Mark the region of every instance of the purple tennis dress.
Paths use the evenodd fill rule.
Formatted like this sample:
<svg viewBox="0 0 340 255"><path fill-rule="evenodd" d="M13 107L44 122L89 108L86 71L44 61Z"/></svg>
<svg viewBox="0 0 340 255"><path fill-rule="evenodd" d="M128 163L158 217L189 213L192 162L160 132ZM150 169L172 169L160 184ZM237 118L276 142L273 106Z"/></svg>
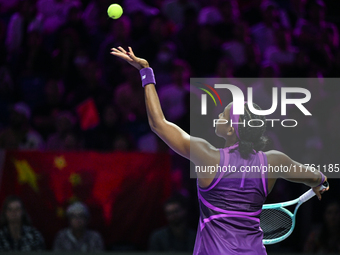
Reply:
<svg viewBox="0 0 340 255"><path fill-rule="evenodd" d="M260 215L262 207L267 195L267 172L262 171L261 165L267 166L267 160L266 155L262 152L251 154L247 160L242 159L238 150L230 151L231 149L235 148L239 145L237 144L220 150L220 166L236 166L236 171L217 172L216 177L207 188L200 188L198 185L198 195L200 210L200 216L194 250L194 255L229 255L238 254L260 255L267 254L264 246L262 242L263 237L263 233L260 227ZM259 172L252 172L240 171L242 166L258 166Z"/></svg>

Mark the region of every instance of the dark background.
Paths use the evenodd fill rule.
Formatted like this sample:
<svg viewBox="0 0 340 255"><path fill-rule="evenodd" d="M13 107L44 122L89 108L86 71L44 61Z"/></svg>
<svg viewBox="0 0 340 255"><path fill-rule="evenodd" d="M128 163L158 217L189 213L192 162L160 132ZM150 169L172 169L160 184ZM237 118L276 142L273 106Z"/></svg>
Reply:
<svg viewBox="0 0 340 255"><path fill-rule="evenodd" d="M321 164L339 163L340 137L338 130L340 123L339 86L327 84L327 78L338 78L340 68L339 31L340 18L337 1L277 0L272 2L256 0L220 1L191 0L163 1L159 0L131 1L115 1L123 6L124 14L119 20L107 18L106 10L112 2L108 0L85 0L81 1L43 0L8 1L0 0L0 147L4 149L35 150L75 150L165 152L172 154L172 171L173 193L181 193L190 200L189 225L196 230L198 214L195 180L189 178L189 163L170 152L166 145L152 134L148 126L139 74L134 68L109 54L110 48L131 46L137 56L147 59L155 72L158 90L166 118L190 132L190 108L189 77L226 77L236 82L238 77L250 78L267 77L318 78L318 83L304 83L299 87L305 87L312 92L312 101L307 107L313 114L313 121L302 124L291 130L275 130L268 134L272 141L271 147L284 152L299 162ZM338 180L332 179L330 183L331 189L320 203L315 199L302 207L299 212L296 229L289 239L267 249L302 252L308 233L323 222L323 213L328 204L335 200L339 201ZM267 201L282 201L295 198L308 188L300 185L279 180ZM94 100L95 107L93 111L98 113L99 120L85 129L77 107L89 98ZM291 118L302 119L297 110L293 109L288 113ZM27 118L19 119L13 116L13 108L24 114ZM17 129L22 130L22 136L18 137L12 133ZM26 103L18 110L14 105L19 102ZM262 103L266 103L266 97L264 93Z"/></svg>

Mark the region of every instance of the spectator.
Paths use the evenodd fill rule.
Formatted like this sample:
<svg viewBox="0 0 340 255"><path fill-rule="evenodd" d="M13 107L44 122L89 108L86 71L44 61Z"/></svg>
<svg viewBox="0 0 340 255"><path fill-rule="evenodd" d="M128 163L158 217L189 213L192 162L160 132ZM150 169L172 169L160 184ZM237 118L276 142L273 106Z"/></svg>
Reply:
<svg viewBox="0 0 340 255"><path fill-rule="evenodd" d="M140 77L138 73L132 72L133 67L129 65L125 65L123 68L123 72L126 78L126 82L119 85L114 91L113 100L119 112L121 117L120 128L129 134L129 138L133 141L138 141L140 137L144 135L150 131L148 126L145 107L143 107L143 90L136 90L135 88L140 85ZM124 144L127 144L127 136L123 135ZM122 139L118 139L118 141L122 141Z"/></svg>
<svg viewBox="0 0 340 255"><path fill-rule="evenodd" d="M13 79L11 75L8 67L4 66L0 66L0 110L1 108L0 115L0 124L1 128L5 123L7 123L9 118L9 114L8 112L9 106L13 101L15 97L14 95L15 95Z"/></svg>
<svg viewBox="0 0 340 255"><path fill-rule="evenodd" d="M251 44L250 38L249 29L246 23L239 23L237 24L236 24L233 30L234 36L233 40L230 41L223 44L222 48L224 52L230 59L235 67L236 68L244 65L249 61L247 58L247 53L246 48L251 46L250 42Z"/></svg>
<svg viewBox="0 0 340 255"><path fill-rule="evenodd" d="M42 139L41 135L34 130L30 127L29 122L31 115L31 110L26 104L21 102L22 103L16 103L13 108L11 113L10 120L10 125L0 133L0 148L11 149L19 149L24 150L31 149L43 149L44 145L43 139Z"/></svg>
<svg viewBox="0 0 340 255"><path fill-rule="evenodd" d="M308 75L311 71L310 65L311 65L309 57L307 53L303 51L300 51L296 53L294 63L291 64L293 65L287 65L282 71L282 76L285 77L292 77L296 78L307 77Z"/></svg>
<svg viewBox="0 0 340 255"><path fill-rule="evenodd" d="M172 71L172 83L163 86L159 91L159 95L160 101L163 106L165 117L170 121L175 122L181 118L186 112L185 103L185 97L188 92L189 94L189 86L190 86L188 82L190 78L191 72L190 68L187 62L180 59L174 60Z"/></svg>
<svg viewBox="0 0 340 255"><path fill-rule="evenodd" d="M65 136L64 140L63 141L63 146L64 144L63 150L66 151L78 151L82 150L83 146L82 147L82 142L79 136L80 135L75 132L68 132Z"/></svg>
<svg viewBox="0 0 340 255"><path fill-rule="evenodd" d="M173 28L166 18L160 15L156 15L158 16L154 16L150 22L149 31L145 31L145 34L143 38L142 37L138 43L137 41L137 47L136 52L138 52L151 62L155 60L157 53L164 42L169 41L170 38L173 32Z"/></svg>
<svg viewBox="0 0 340 255"><path fill-rule="evenodd" d="M129 18L125 16L123 16L116 22L112 23L110 30L106 38L100 47L101 48L105 50L105 52L101 52L100 55L101 53L104 59L107 55L107 53L112 47L116 47L121 46L124 48L128 47L126 46L131 46L131 35L130 37L131 31L131 22Z"/></svg>
<svg viewBox="0 0 340 255"><path fill-rule="evenodd" d="M12 15L7 31L6 43L7 49L10 55L10 58L17 56L16 54L18 54L25 41L26 31L35 27L39 27L40 21L36 16L36 8L33 0L26 1L20 1L18 11Z"/></svg>
<svg viewBox="0 0 340 255"><path fill-rule="evenodd" d="M25 209L23 203L19 197L14 196L10 196L5 199L3 204L0 221L0 251L39 251L44 250L45 246L44 244L44 240L40 232L31 226L31 222Z"/></svg>
<svg viewBox="0 0 340 255"><path fill-rule="evenodd" d="M46 139L51 133L55 132L55 119L60 112L65 110L64 97L64 85L62 80L49 79L47 82L44 89L44 101L40 106L36 107L33 113L33 125L42 136Z"/></svg>
<svg viewBox="0 0 340 255"><path fill-rule="evenodd" d="M243 77L247 78L260 77L261 55L261 53L259 47L255 44L247 44L245 48L246 57L247 61L244 65L238 67L237 70L235 67L234 76L237 77Z"/></svg>
<svg viewBox="0 0 340 255"><path fill-rule="evenodd" d="M215 25L222 22L223 20L223 18L220 12L219 8L218 4L219 5L220 0L212 0L210 5L207 6L201 9L198 16L198 23L201 25L207 25L205 24L211 25Z"/></svg>
<svg viewBox="0 0 340 255"><path fill-rule="evenodd" d="M80 41L85 42L83 41L88 41L89 38L87 29L83 22L83 20L81 18L82 14L82 10L81 5L72 5L69 9L68 11L66 23L59 29L62 31L68 28L74 29L78 33Z"/></svg>
<svg viewBox="0 0 340 255"><path fill-rule="evenodd" d="M258 23L260 24L255 25L251 28L251 32L255 43L259 46L262 56L266 49L271 46L275 45L275 38L274 34L277 29L283 27L279 15L279 10L277 6L273 3L268 1L263 3L261 7L262 11L263 18L263 22Z"/></svg>
<svg viewBox="0 0 340 255"><path fill-rule="evenodd" d="M79 82L74 90L70 92L68 96L68 100L69 106L75 107L92 97L98 109L103 109L108 102L110 101L112 93L112 89L108 86L103 77L103 71L100 67L98 63L93 61L89 61L91 62L86 63L83 68L83 72L80 74L80 78Z"/></svg>
<svg viewBox="0 0 340 255"><path fill-rule="evenodd" d="M4 0L0 0L0 6L1 6L0 10L0 14L8 12L13 11L18 4L18 2L21 0L10 0L12 1Z"/></svg>
<svg viewBox="0 0 340 255"><path fill-rule="evenodd" d="M185 10L184 15L184 23L183 25L175 35L176 41L176 45L177 43L179 50L181 58L182 57L189 61L189 57L194 54L195 50L192 46L196 44L198 40L199 29L199 25L197 21L197 12L194 8L190 8Z"/></svg>
<svg viewBox="0 0 340 255"><path fill-rule="evenodd" d="M84 204L80 202L76 202L67 208L67 214L69 222L69 227L60 231L57 235L54 242L53 251L72 251L91 252L95 252L102 251L104 248L103 240L99 233L87 229L87 224L89 220L90 215L88 209Z"/></svg>
<svg viewBox="0 0 340 255"><path fill-rule="evenodd" d="M340 206L338 202L332 202L326 206L323 219L323 223L320 227L315 230L311 232L305 244L304 251L310 253L326 254L331 253L340 253Z"/></svg>
<svg viewBox="0 0 340 255"><path fill-rule="evenodd" d="M102 13L105 13L106 10L110 4L110 0L91 0L86 7L82 15L82 19L84 20L84 23L90 35L93 35L98 32L100 26L100 22L103 17Z"/></svg>
<svg viewBox="0 0 340 255"><path fill-rule="evenodd" d="M211 26L206 25L201 27L200 28L198 34L198 42L192 45L192 49L188 56L188 60L191 64L193 68L195 73L200 77L212 76L216 68L219 59L221 55L221 50L219 46L217 37L214 32Z"/></svg>
<svg viewBox="0 0 340 255"><path fill-rule="evenodd" d="M44 48L42 43L43 37L41 33L37 31L33 30L26 34L27 39L25 47L23 48L24 50L20 56L20 70L23 74L28 76L31 75L43 76L48 75L51 71L51 67L50 65L51 61L51 57L49 53Z"/></svg>
<svg viewBox="0 0 340 255"><path fill-rule="evenodd" d="M140 10L141 11L135 11L132 13L131 14L131 40L133 41L137 41L141 39L145 34L145 30L146 32L148 28L148 18L144 13L144 12Z"/></svg>
<svg viewBox="0 0 340 255"><path fill-rule="evenodd" d="M74 116L69 112L66 111L64 112L59 113L55 120L55 125L57 132L51 135L50 136L47 141L46 149L49 150L65 150L68 148L72 150L73 146L69 147L70 143L74 145L76 149L79 146L76 146L77 142L73 140L76 139L76 138L72 132L76 123L76 120Z"/></svg>
<svg viewBox="0 0 340 255"><path fill-rule="evenodd" d="M304 18L305 16L305 7L307 0L290 0L289 2L290 4L289 8L290 7L287 11L287 15L288 15L291 27L294 28L296 25L297 21Z"/></svg>
<svg viewBox="0 0 340 255"><path fill-rule="evenodd" d="M264 60L266 60L279 65L282 67L291 65L294 63L297 50L292 46L291 41L291 36L290 31L282 29L278 29L280 30L275 31L275 45L272 46L267 48L264 55Z"/></svg>
<svg viewBox="0 0 340 255"><path fill-rule="evenodd" d="M228 41L232 39L233 31L233 30L235 26L239 21L239 13L238 2L235 0L230 0L228 1L219 1L218 7L220 14L222 18L222 21L217 23L218 24L214 25L214 30L218 38L222 41Z"/></svg>
<svg viewBox="0 0 340 255"><path fill-rule="evenodd" d="M131 151L131 150L133 147L133 145L131 141L127 135L121 134L115 137L113 141L113 151Z"/></svg>
<svg viewBox="0 0 340 255"><path fill-rule="evenodd" d="M150 16L151 15L155 15L159 14L159 10L156 8L149 6L146 4L141 0L125 0L124 3L124 11L125 9L127 14L128 13L130 14L134 12L142 12L146 15Z"/></svg>
<svg viewBox="0 0 340 255"><path fill-rule="evenodd" d="M162 9L163 12L169 20L173 21L175 24L179 25L183 24L184 18L184 13L185 9L190 8L195 8L197 11L199 8L199 6L197 2L193 0L169 0L164 2Z"/></svg>
<svg viewBox="0 0 340 255"><path fill-rule="evenodd" d="M57 29L61 26L67 21L68 13L71 7L76 6L80 6L81 2L77 0L38 0L37 3L38 14L41 18L43 21L44 26L43 27L44 33L49 34L50 34L57 31Z"/></svg>
<svg viewBox="0 0 340 255"><path fill-rule="evenodd" d="M109 52L112 47L116 47L120 46L122 47L133 46L131 40L130 36L131 30L131 23L129 17L124 16L115 22L111 24L110 30L105 39L101 44L99 48L98 58L101 63L103 71L104 71L104 75L110 84L117 84L120 80L118 79L119 77L116 72L112 72L112 70L116 70L121 73L121 66L118 65L117 60L108 55L107 52Z"/></svg>
<svg viewBox="0 0 340 255"><path fill-rule="evenodd" d="M166 252L173 251L180 252L192 252L194 246L196 233L194 231L188 228L186 222L186 213L187 211L185 202L181 196L171 198L165 203L164 210L167 220L169 225L157 231L152 234L149 243L149 251Z"/></svg>
<svg viewBox="0 0 340 255"><path fill-rule="evenodd" d="M68 29L67 27L61 31L57 39L57 45L55 49L52 54L52 67L53 71L52 76L59 78L63 78L67 80L72 78L76 73L76 69L74 59L76 51L80 46L80 40L79 35L76 30L70 27ZM72 86L76 86L73 83Z"/></svg>
<svg viewBox="0 0 340 255"><path fill-rule="evenodd" d="M130 66L123 66L123 72L126 78L126 82L119 85L117 87L114 91L113 98L114 102L117 106L120 113L123 119L123 121L136 119L138 108L142 106L143 101L143 91L135 91L134 88L138 86L140 82L140 78L138 74L136 75L132 72Z"/></svg>
<svg viewBox="0 0 340 255"><path fill-rule="evenodd" d="M306 19L299 19L296 26L294 33L298 35L304 31L300 31L305 27L308 27L307 31L312 37L317 38L323 37L324 33L329 34L322 39L328 40L332 47L337 47L339 43L339 35L337 27L332 23L326 21L325 18L326 11L326 7L325 3L321 0L311 0L307 2L306 8L307 12Z"/></svg>
<svg viewBox="0 0 340 255"><path fill-rule="evenodd" d="M1 20L0 21L0 66L6 63L7 53L6 46L5 48L6 31L7 27L5 23ZM1 2L0 4L1 6Z"/></svg>
<svg viewBox="0 0 340 255"><path fill-rule="evenodd" d="M113 105L110 104L105 107L103 111L100 115L101 117L101 121L99 125L93 129L88 130L85 135L86 148L95 150L104 151L109 151L113 150L113 142L118 134L122 131L118 129L119 125L120 117L117 110Z"/></svg>
<svg viewBox="0 0 340 255"><path fill-rule="evenodd" d="M165 42L160 48L157 54L157 56L155 60L151 65L155 67L154 70L158 74L157 83L158 84L160 88L169 83L169 80L171 80L171 72L173 64L174 59L176 59L177 55L177 49L176 45L172 42Z"/></svg>

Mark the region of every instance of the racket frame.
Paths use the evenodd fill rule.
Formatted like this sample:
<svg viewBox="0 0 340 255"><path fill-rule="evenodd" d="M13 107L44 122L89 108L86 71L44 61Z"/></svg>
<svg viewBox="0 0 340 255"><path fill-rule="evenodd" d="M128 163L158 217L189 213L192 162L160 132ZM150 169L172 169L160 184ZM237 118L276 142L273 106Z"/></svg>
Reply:
<svg viewBox="0 0 340 255"><path fill-rule="evenodd" d="M295 227L296 217L297 211L300 206L311 198L316 195L314 191L310 189L299 197L293 200L285 202L269 204L264 204L262 208L262 210L267 209L275 209L280 210L284 212L290 216L292 220L292 225L289 231L285 234L283 236L272 239L263 239L263 244L266 245L274 244L282 241L286 239L293 231ZM290 206L296 204L297 204L295 208L293 213L284 207ZM328 183L323 183L325 184L320 187L320 191L321 190L325 188L328 187Z"/></svg>

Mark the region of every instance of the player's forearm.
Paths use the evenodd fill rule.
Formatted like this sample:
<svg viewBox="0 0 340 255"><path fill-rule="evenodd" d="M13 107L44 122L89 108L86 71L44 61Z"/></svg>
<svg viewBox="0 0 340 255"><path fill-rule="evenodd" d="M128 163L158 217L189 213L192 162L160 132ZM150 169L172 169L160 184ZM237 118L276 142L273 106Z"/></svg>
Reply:
<svg viewBox="0 0 340 255"><path fill-rule="evenodd" d="M302 183L310 187L315 187L321 184L322 179L322 175L315 169L314 169L307 168L303 169L303 176L297 178L296 176L287 178L286 179L292 182L301 183Z"/></svg>
<svg viewBox="0 0 340 255"><path fill-rule="evenodd" d="M305 176L308 178L305 178L303 183L307 185L308 186L312 187L316 187L316 186L320 185L323 177L323 175L315 169L312 169L314 170L308 168L306 172L306 174L309 176Z"/></svg>
<svg viewBox="0 0 340 255"><path fill-rule="evenodd" d="M157 131L161 123L164 123L165 119L161 106L157 92L154 84L150 84L145 86L145 101L148 118L149 124L151 128L153 131Z"/></svg>
<svg viewBox="0 0 340 255"><path fill-rule="evenodd" d="M305 165L300 163L293 160L284 153L277 151L274 150L266 152L267 156L268 162L271 166L286 166L292 169L300 169L298 172L294 171L280 171L277 173L273 171L268 173L268 178L276 178L280 177L293 182L299 183L303 183L308 186L313 187L320 185L323 177L323 175L314 168L310 166L308 167Z"/></svg>

